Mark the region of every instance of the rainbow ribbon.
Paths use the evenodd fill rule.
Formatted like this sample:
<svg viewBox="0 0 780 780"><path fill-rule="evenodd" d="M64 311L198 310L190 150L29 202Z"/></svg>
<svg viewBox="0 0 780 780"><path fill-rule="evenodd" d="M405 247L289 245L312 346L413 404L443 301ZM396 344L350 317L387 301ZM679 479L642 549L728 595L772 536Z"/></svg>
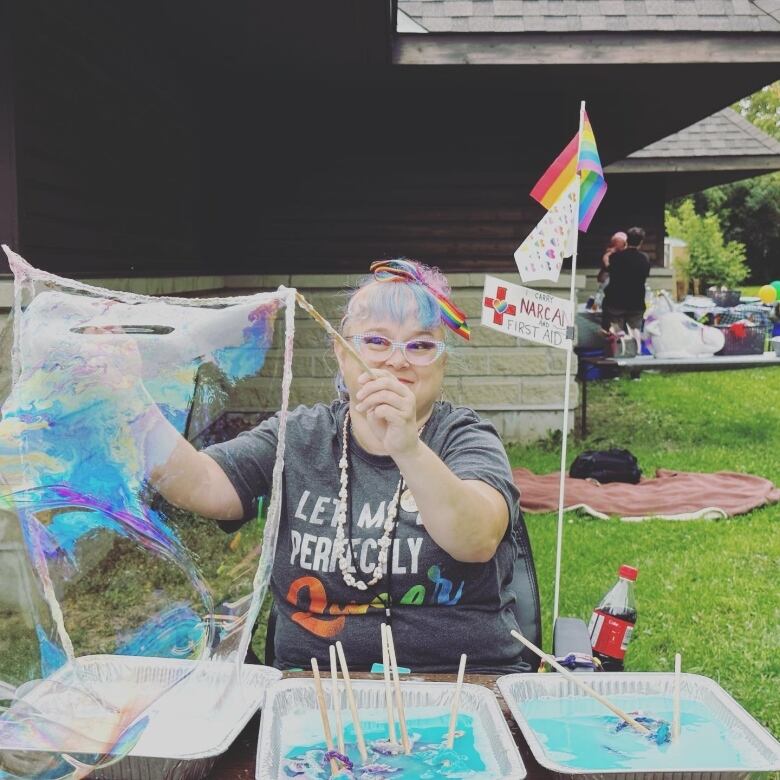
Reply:
<svg viewBox="0 0 780 780"><path fill-rule="evenodd" d="M470 329L467 322L466 314L461 310L448 298L428 284L419 274L415 265L410 261L403 259L393 259L391 260L379 260L371 263L370 270L378 281L405 281L419 284L429 291L437 301L441 310L441 318L444 324L457 334L466 340L470 340Z"/></svg>

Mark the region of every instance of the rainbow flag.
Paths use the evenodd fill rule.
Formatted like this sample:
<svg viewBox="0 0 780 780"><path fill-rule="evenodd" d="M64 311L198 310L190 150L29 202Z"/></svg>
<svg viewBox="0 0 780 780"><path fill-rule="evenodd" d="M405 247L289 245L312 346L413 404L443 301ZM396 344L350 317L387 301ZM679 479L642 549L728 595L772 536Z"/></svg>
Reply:
<svg viewBox="0 0 780 780"><path fill-rule="evenodd" d="M607 189L592 127L586 112L584 112L581 143L577 133L542 176L531 191L531 196L549 210L552 206L565 191L577 172L581 173L579 216L579 231L586 231ZM579 147L579 160L577 153Z"/></svg>

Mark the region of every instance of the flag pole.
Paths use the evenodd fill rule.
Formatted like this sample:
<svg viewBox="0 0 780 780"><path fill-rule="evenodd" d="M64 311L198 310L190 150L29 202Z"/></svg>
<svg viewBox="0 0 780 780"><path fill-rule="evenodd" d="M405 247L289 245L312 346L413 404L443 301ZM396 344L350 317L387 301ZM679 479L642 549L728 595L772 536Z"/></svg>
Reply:
<svg viewBox="0 0 780 780"><path fill-rule="evenodd" d="M566 362L561 457L559 491L555 573L552 636L554 636L555 625L559 612L563 525L564 495L567 455L568 424L573 344L573 337L568 342L566 349ZM579 228L579 218L577 218L574 247L572 258L570 290L570 298L572 314L572 330L576 320L576 291L575 287ZM584 99L580 105L577 158L577 168L579 168L579 162L584 124L585 104ZM579 181L581 173L577 170L575 175ZM579 188L577 188L578 204L579 204ZM579 205L576 212L579 214Z"/></svg>

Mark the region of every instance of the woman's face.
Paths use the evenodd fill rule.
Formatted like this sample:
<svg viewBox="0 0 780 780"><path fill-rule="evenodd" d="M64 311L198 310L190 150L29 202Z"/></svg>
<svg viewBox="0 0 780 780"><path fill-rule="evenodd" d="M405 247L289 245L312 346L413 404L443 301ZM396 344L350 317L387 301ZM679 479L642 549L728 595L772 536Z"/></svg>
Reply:
<svg viewBox="0 0 780 780"><path fill-rule="evenodd" d="M388 371L415 394L418 420L426 416L441 393L447 352L442 353L433 363L421 366L409 362L400 348L396 347L388 358L379 360L359 350L362 357L370 367ZM417 339L444 340L444 325L429 330L424 328L414 319L400 323L390 320L365 319L349 319L342 334L349 341L352 335L371 333L382 336L393 341L406 342ZM359 388L358 378L364 371L364 367L337 342L335 348L337 359L350 397L354 398Z"/></svg>

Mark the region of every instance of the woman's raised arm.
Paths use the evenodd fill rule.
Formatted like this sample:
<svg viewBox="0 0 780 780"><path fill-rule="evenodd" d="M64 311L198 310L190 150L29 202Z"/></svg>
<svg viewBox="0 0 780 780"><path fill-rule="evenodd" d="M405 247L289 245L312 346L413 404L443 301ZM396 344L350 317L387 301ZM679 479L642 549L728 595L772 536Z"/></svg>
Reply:
<svg viewBox="0 0 780 780"><path fill-rule="evenodd" d="M164 417L155 405L146 411L142 419L135 423L144 427L144 444L151 483L167 501L176 506L215 520L241 520L244 512L240 499L233 485L217 462L204 453L197 451Z"/></svg>

